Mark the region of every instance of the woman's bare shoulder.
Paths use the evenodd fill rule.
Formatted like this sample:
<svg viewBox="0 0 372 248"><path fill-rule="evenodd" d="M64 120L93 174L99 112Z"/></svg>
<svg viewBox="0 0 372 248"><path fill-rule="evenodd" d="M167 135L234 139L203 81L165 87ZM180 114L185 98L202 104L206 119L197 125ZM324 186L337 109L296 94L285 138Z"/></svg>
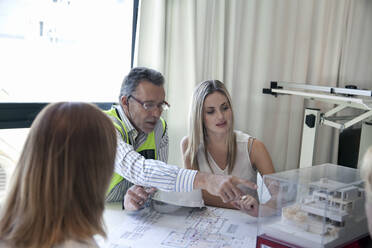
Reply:
<svg viewBox="0 0 372 248"><path fill-rule="evenodd" d="M185 152L189 142L188 137L189 136L184 136L181 141L181 147L183 152Z"/></svg>

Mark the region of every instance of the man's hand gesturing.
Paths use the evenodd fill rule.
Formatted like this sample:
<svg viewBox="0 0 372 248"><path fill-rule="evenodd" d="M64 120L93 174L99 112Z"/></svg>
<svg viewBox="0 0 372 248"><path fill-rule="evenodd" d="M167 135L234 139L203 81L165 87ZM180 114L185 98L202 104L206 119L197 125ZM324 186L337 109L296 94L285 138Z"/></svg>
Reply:
<svg viewBox="0 0 372 248"><path fill-rule="evenodd" d="M211 174L204 173L198 172L195 179L194 184L194 188L198 188L203 189L209 192L210 194L218 196L222 199L224 203L240 199L243 194L237 186L239 184L244 185L252 189L257 189L257 185L254 183L247 180L243 179L233 176L227 176Z"/></svg>

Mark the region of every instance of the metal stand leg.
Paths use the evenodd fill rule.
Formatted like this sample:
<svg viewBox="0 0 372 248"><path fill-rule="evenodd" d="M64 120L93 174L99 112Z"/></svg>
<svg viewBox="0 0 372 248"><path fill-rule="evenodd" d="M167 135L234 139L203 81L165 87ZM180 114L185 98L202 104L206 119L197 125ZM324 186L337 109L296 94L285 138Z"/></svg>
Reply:
<svg viewBox="0 0 372 248"><path fill-rule="evenodd" d="M315 143L316 136L316 132L319 125L320 113L320 109L314 109L306 108L305 111L303 127L302 136L301 146L300 163L299 168L303 168L310 167L313 165L313 159Z"/></svg>
<svg viewBox="0 0 372 248"><path fill-rule="evenodd" d="M358 169L361 166L363 157L365 153L370 146L372 146L372 122L363 122L362 125L360 142L358 160Z"/></svg>

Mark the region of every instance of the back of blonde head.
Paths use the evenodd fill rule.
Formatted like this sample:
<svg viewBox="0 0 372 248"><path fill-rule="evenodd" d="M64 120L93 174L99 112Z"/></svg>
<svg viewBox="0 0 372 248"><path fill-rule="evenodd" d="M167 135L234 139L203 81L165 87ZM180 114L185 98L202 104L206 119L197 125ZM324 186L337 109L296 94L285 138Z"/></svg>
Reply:
<svg viewBox="0 0 372 248"><path fill-rule="evenodd" d="M203 118L203 110L204 102L207 96L215 92L218 92L222 94L227 98L229 106L232 108L232 103L230 95L227 90L223 83L218 80L207 80L197 85L193 93L193 94L189 116L189 124L188 145L186 150L185 159L187 161L191 164L191 168L199 171L199 167L197 159L197 155L200 144L204 144L204 149L205 155L207 152L206 148L208 143L207 137L208 135L204 127ZM233 117L232 120L232 124L228 136L228 156L227 161L229 174L231 174L234 165L236 153L236 142L233 128L234 124ZM207 154L206 157L207 161L209 165L209 163Z"/></svg>
<svg viewBox="0 0 372 248"><path fill-rule="evenodd" d="M94 105L83 103L63 103L50 104L40 112L32 125L14 174L13 183L2 211L0 222L0 238L13 247L49 247L70 239L80 241L86 240L97 234L104 235L102 216L104 208L104 198L113 170L116 148L116 134L111 121Z"/></svg>

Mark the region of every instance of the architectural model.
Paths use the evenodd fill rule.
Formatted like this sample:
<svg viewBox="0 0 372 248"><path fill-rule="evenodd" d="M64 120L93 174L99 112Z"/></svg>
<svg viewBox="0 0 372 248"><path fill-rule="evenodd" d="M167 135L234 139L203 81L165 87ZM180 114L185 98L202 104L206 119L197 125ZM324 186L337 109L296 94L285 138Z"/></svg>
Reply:
<svg viewBox="0 0 372 248"><path fill-rule="evenodd" d="M258 236L264 234L275 239L282 241L301 247L315 247L324 248L341 246L368 234L367 221L364 208L365 198L365 194L362 182L359 175L359 171L355 169L329 164L325 164L308 168L276 173L264 178L276 182L278 190L274 207L275 214L271 216L259 216ZM262 214L264 208L260 204L260 214ZM290 193L288 184L294 189ZM289 192L292 197L288 197Z"/></svg>
<svg viewBox="0 0 372 248"><path fill-rule="evenodd" d="M364 210L364 190L355 186L348 186L336 181L330 180L326 178L322 178L321 180L310 184L309 195L299 203L282 208L282 222L299 228L307 232L325 236L328 235L337 238L346 234L351 230L355 229L357 225L360 225L360 220L358 217Z"/></svg>

